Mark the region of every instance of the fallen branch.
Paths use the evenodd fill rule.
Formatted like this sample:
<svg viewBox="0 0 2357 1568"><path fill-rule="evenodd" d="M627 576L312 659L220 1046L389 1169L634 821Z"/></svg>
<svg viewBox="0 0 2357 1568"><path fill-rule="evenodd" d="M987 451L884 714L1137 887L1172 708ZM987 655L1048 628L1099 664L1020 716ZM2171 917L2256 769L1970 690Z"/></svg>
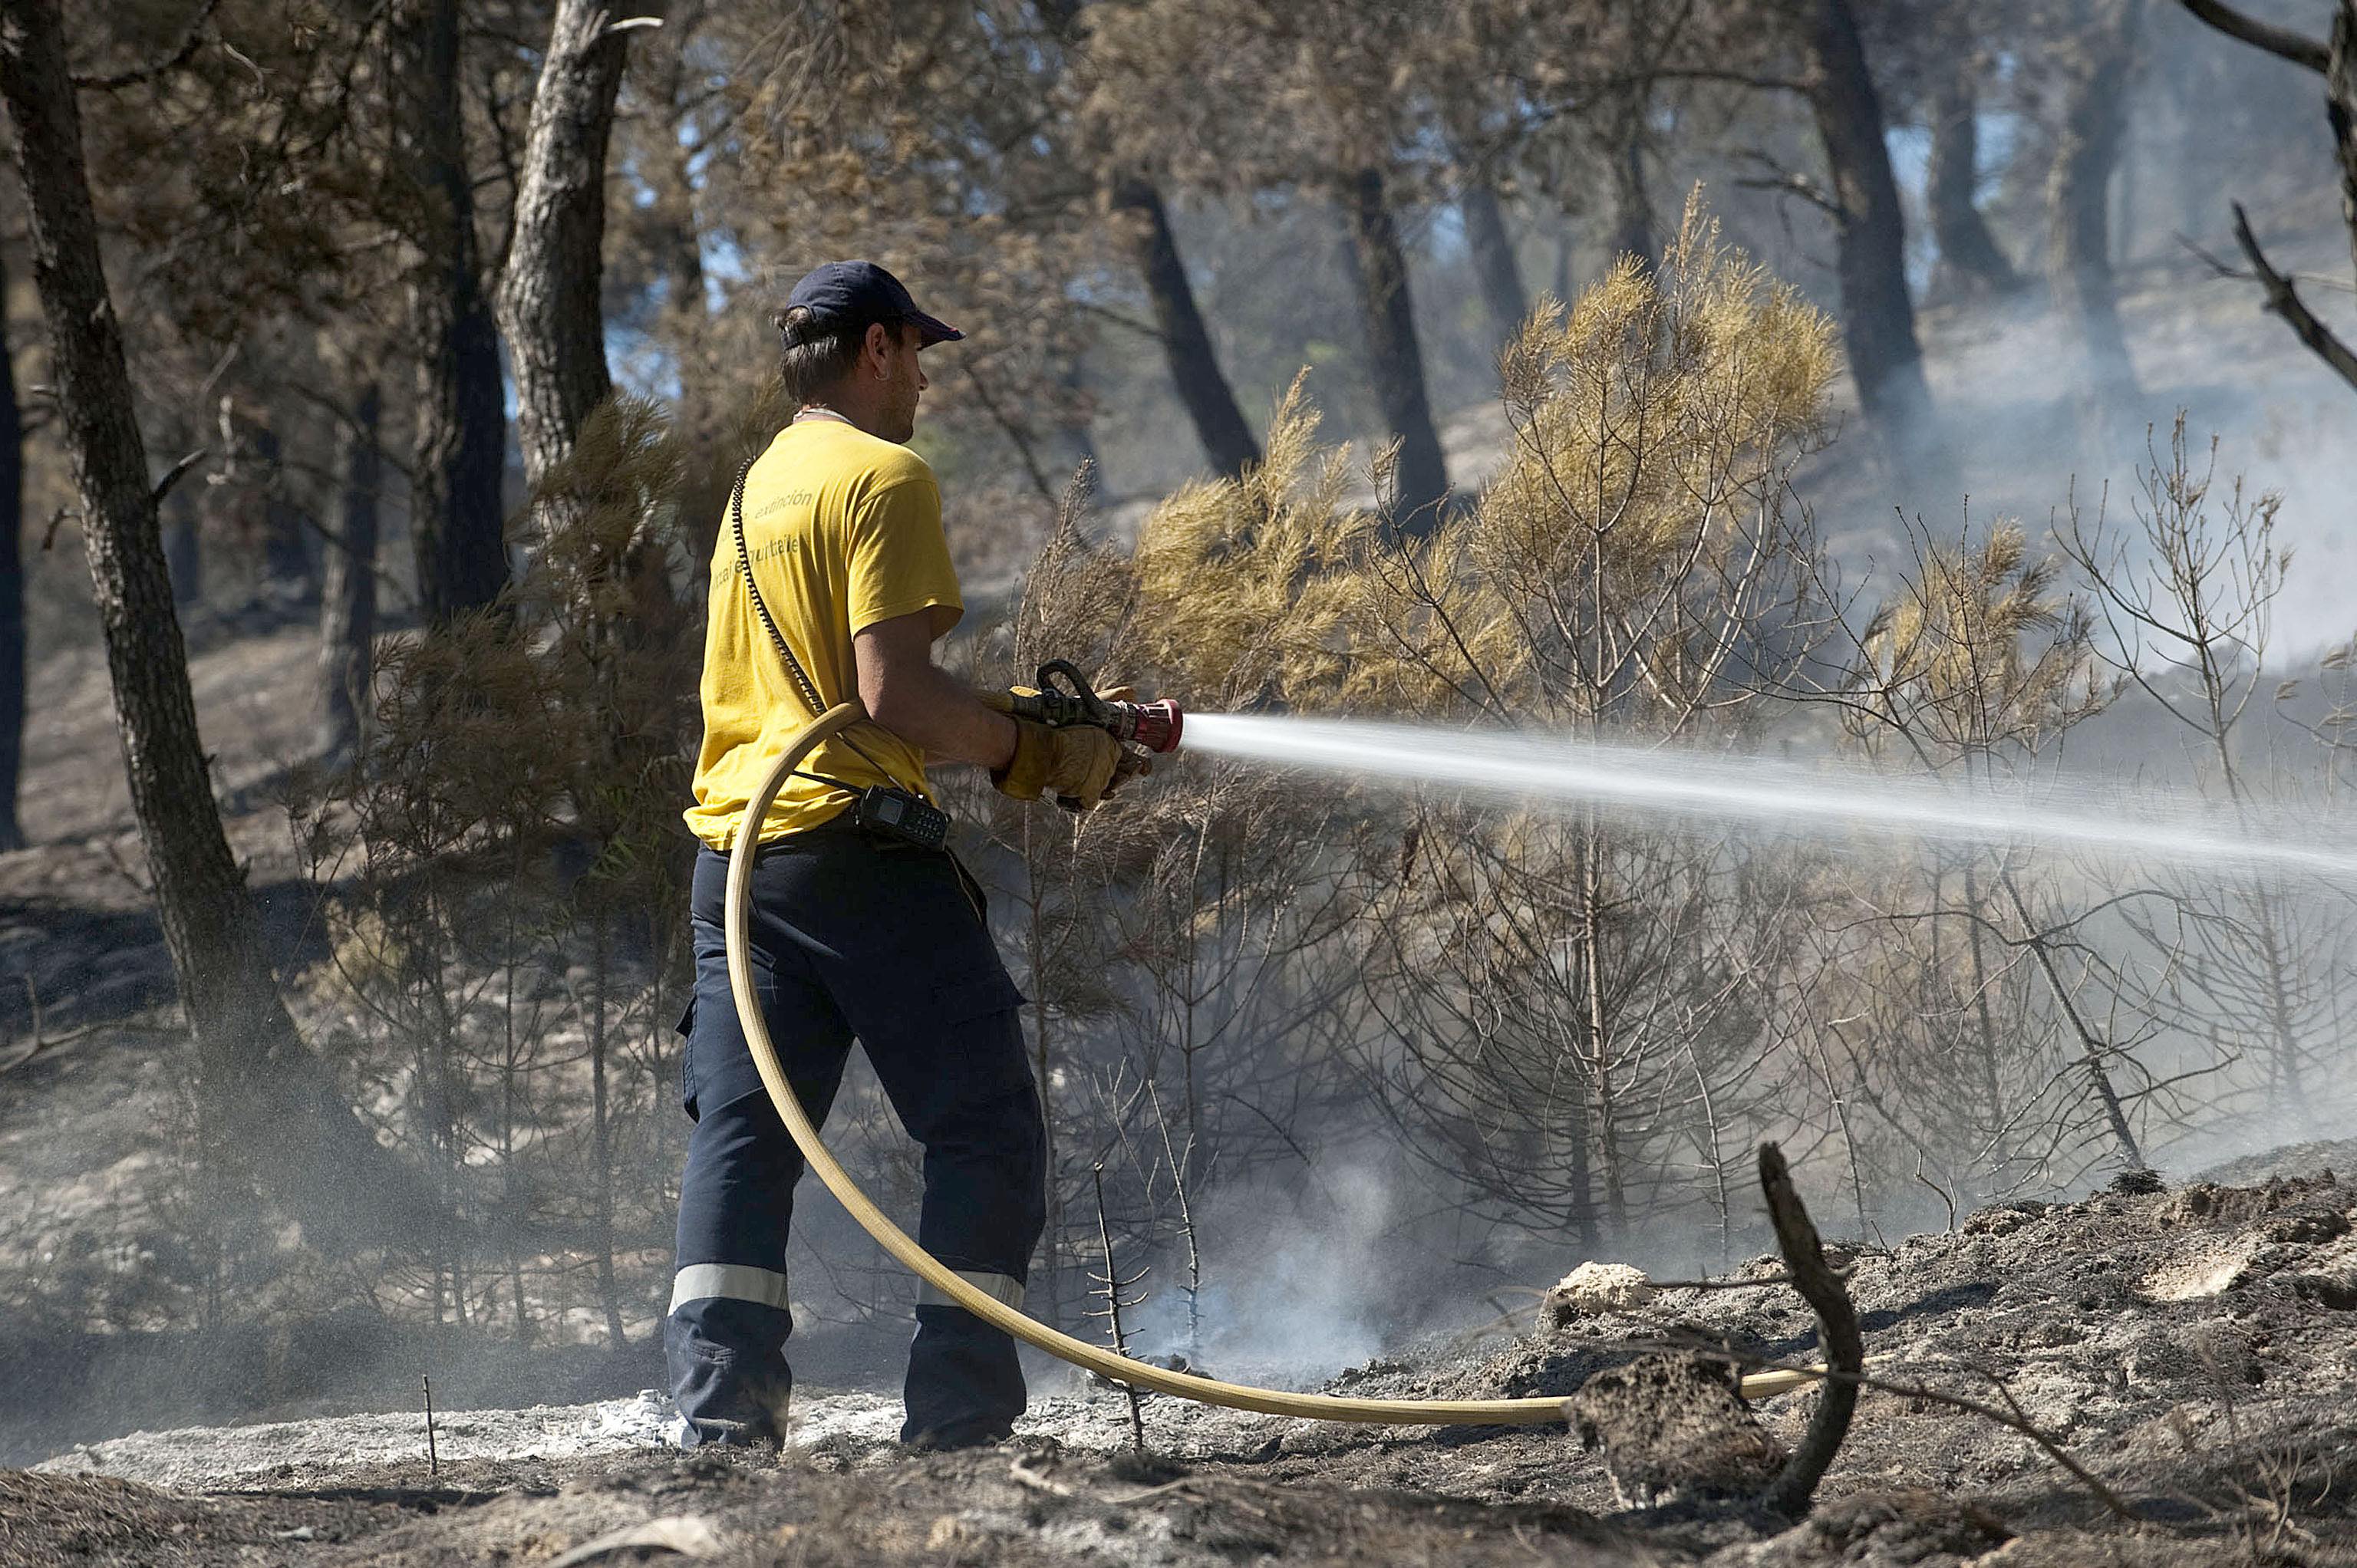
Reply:
<svg viewBox="0 0 2357 1568"><path fill-rule="evenodd" d="M1826 1359L1825 1387L1801 1443L1760 1498L1763 1509L1792 1518L1805 1513L1815 1488L1845 1440L1854 1413L1865 1352L1855 1310L1843 1283L1825 1261L1820 1238L1792 1183L1789 1169L1776 1144L1762 1143L1758 1158L1763 1193L1793 1287L1815 1314Z"/></svg>

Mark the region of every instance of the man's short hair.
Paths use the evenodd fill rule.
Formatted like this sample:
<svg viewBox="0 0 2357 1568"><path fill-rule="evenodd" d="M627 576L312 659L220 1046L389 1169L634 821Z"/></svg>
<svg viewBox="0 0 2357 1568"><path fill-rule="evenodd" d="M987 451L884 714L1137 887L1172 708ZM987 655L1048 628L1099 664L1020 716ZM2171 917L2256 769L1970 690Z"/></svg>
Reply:
<svg viewBox="0 0 2357 1568"><path fill-rule="evenodd" d="M808 306L791 306L772 317L782 341L780 377L787 398L797 405L821 401L858 361L869 326L882 324L897 341L916 325L900 318L868 319L852 323L818 317Z"/></svg>
<svg viewBox="0 0 2357 1568"><path fill-rule="evenodd" d="M857 361L869 323L821 317L806 306L796 306L777 313L772 318L783 342L780 369L785 396L791 406L821 401Z"/></svg>

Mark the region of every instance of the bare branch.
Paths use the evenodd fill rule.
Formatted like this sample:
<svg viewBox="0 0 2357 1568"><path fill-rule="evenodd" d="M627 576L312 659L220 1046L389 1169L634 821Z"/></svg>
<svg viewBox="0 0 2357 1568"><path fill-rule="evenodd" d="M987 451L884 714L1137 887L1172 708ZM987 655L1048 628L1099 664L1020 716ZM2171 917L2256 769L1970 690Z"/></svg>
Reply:
<svg viewBox="0 0 2357 1568"><path fill-rule="evenodd" d="M2349 384L2357 388L2357 355L2300 300L2292 280L2271 265L2255 239L2243 205L2233 203L2236 238L2266 292L2268 308L2284 318L2302 342Z"/></svg>
<svg viewBox="0 0 2357 1568"><path fill-rule="evenodd" d="M209 449L200 447L192 450L182 456L156 482L152 491L152 503L159 507L189 470L210 455Z"/></svg>
<svg viewBox="0 0 2357 1568"><path fill-rule="evenodd" d="M2200 21L2231 38L2321 74L2328 70L2329 47L2321 40L2255 18L2218 0L2180 0L2186 10Z"/></svg>

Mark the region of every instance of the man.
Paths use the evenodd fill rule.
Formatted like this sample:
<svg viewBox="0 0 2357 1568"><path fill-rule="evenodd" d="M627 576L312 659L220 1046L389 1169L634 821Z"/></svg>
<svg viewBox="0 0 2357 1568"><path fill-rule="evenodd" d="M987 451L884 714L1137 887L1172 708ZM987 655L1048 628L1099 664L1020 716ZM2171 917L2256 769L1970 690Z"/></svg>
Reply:
<svg viewBox="0 0 2357 1568"><path fill-rule="evenodd" d="M931 468L907 447L926 381L919 351L963 334L918 310L903 285L871 262L823 265L798 283L780 317L784 390L798 413L742 477L715 551L702 694L705 728L687 822L702 842L691 893L696 972L682 1088L692 1126L665 1350L688 1444L779 1441L791 1388L786 1247L793 1189L804 1165L758 1078L731 996L723 939L726 860L754 789L792 734L826 707L856 700L870 717L813 752L761 822L749 923L756 985L788 1079L814 1122L823 1122L856 1036L904 1126L924 1147L920 1244L997 1299L1018 1305L1044 1215L1044 1133L1010 982L983 920L980 892L950 855L860 825L854 802L871 785L926 795L926 766L979 763L1003 792L1028 801L1047 792L1093 807L1114 780L1122 748L1102 730L1052 729L997 712L933 665L932 647L963 613ZM920 1301L905 1388L904 1442L947 1448L1001 1440L1027 1404L1014 1340L930 1294Z"/></svg>

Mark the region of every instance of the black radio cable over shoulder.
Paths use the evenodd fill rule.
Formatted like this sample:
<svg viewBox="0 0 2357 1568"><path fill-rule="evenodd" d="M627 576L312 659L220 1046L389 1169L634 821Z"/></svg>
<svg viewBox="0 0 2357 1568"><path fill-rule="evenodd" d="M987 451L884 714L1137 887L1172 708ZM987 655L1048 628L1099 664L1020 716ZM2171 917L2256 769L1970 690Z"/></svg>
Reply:
<svg viewBox="0 0 2357 1568"><path fill-rule="evenodd" d="M780 654L813 718L823 715L827 711L811 678L785 639L761 595L752 571L742 514L742 504L749 471L758 456L748 456L740 466L730 494L729 515L743 580L759 618ZM894 776L855 741L846 731L838 734L848 748L888 780ZM796 775L857 795L863 793L861 787L796 768Z"/></svg>

